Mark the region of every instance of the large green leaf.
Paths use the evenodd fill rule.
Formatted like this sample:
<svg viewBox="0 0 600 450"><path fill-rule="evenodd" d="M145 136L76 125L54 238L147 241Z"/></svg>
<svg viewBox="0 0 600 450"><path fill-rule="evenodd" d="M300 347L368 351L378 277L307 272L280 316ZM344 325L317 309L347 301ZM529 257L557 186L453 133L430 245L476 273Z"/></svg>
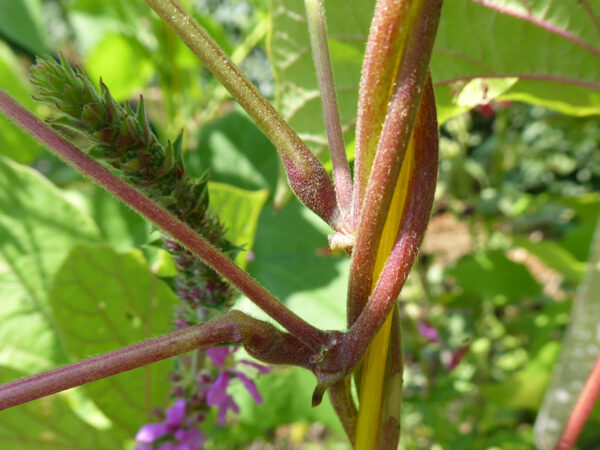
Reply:
<svg viewBox="0 0 600 450"><path fill-rule="evenodd" d="M268 197L268 191L265 189L257 191L247 191L223 183L209 183L210 207L215 211L226 228L226 237L237 246L241 246L244 250L239 253L236 259L236 263L243 268L247 265L250 251L253 245L260 212Z"/></svg>
<svg viewBox="0 0 600 450"><path fill-rule="evenodd" d="M463 105L456 102L467 82L475 78L518 78L517 82L500 95L500 99L524 101L530 103L541 104L566 113L579 115L600 113L600 29L598 25L600 6L599 2L584 2L577 0L563 0L559 2L548 0L457 0L444 3L443 11L431 65L442 121L460 111ZM482 103L490 99L485 97L486 83L481 83Z"/></svg>
<svg viewBox="0 0 600 450"><path fill-rule="evenodd" d="M432 74L435 84L439 118L441 122L480 103L486 103L494 99L516 100L543 105L566 113L580 115L600 113L600 28L598 24L600 4L596 2L537 0L453 0L445 2L431 64ZM278 85L277 108L313 149L326 145L319 93L312 60L303 3L295 0L276 1L273 17L273 31L270 45L272 62L276 72ZM326 0L330 51L343 125L349 126L356 118L357 93L362 56L375 2L371 0L352 2L341 0Z"/></svg>
<svg viewBox="0 0 600 450"><path fill-rule="evenodd" d="M107 34L86 57L86 67L91 79L95 82L101 78L110 88L111 93L117 101L123 101L128 99L134 94L138 94L153 74L152 63L139 43L120 34Z"/></svg>
<svg viewBox="0 0 600 450"><path fill-rule="evenodd" d="M117 250L123 251L146 244L151 239L150 226L148 222L136 212L118 200L102 188L95 185L90 185L84 190L67 191L67 195L92 218L100 230L102 241Z"/></svg>
<svg viewBox="0 0 600 450"><path fill-rule="evenodd" d="M61 328L69 352L76 360L117 349L170 331L173 319L173 310L177 300L167 285L152 274L140 252L136 249L122 255L105 246L81 245L74 248L57 274L51 292L51 301L56 321ZM86 385L85 391L108 418L127 435L132 436L143 423L151 418L152 409L163 404L168 393L168 375L172 365L169 361L164 361Z"/></svg>
<svg viewBox="0 0 600 450"><path fill-rule="evenodd" d="M210 180L227 183L245 189L274 189L276 184L278 168L278 159L275 148L245 114L239 111L234 111L204 128L200 134L198 148L186 155L186 164L192 175L199 176L210 167Z"/></svg>
<svg viewBox="0 0 600 450"><path fill-rule="evenodd" d="M598 294L600 287L600 221L597 226L588 264L588 270L578 290L571 314L568 330L563 340L561 354L555 367L550 385L538 414L535 428L537 448L546 449L554 448L559 435L565 424L585 382L600 353L600 298Z"/></svg>
<svg viewBox="0 0 600 450"><path fill-rule="evenodd" d="M254 248L256 260L249 265L249 271L289 307L315 326L327 329L344 329L346 320L345 309L345 300L349 259L343 255L327 255L328 244L327 233L331 230L320 219L294 199L283 210L275 213L272 206L264 208L260 218ZM265 315L245 302L241 307L257 315Z"/></svg>
<svg viewBox="0 0 600 450"><path fill-rule="evenodd" d="M58 190L32 170L18 165L0 157L0 299L0 364L28 373L38 372L68 362L48 302L48 293L54 274L73 245L81 241L97 241L99 232L92 222L62 196Z"/></svg>
<svg viewBox="0 0 600 450"><path fill-rule="evenodd" d="M85 449L96 450L121 448L121 443L104 430L96 428L81 419L74 414L69 403L69 397L65 395L54 395L0 412L0 446L5 449L36 450L43 448L78 449ZM0 373L0 384L8 382L16 378L20 378L23 374L2 366Z"/></svg>
<svg viewBox="0 0 600 450"><path fill-rule="evenodd" d="M273 31L270 44L271 52L270 56L276 73L277 87L277 106L283 116L312 149L316 150L327 146L327 142L320 96L312 56L303 2L295 0L282 0L276 2L273 17ZM372 0L353 2L338 0L325 1L327 12L327 24L331 57L342 124L344 129L353 132L353 127L356 117L357 95L365 43L368 33L374 5Z"/></svg>

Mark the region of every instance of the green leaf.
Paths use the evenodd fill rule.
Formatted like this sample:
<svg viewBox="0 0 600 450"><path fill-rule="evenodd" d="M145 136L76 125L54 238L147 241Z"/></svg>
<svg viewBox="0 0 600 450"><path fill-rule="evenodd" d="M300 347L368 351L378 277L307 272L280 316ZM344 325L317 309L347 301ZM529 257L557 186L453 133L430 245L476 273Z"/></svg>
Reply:
<svg viewBox="0 0 600 450"><path fill-rule="evenodd" d="M600 297L598 293L600 289L600 222L596 229L586 275L578 289L571 313L568 330L563 339L562 350L558 361L553 370L551 381L542 405L539 411L535 427L536 443L539 448L553 448L585 383L600 353Z"/></svg>
<svg viewBox="0 0 600 450"><path fill-rule="evenodd" d="M275 71L277 83L277 106L282 115L313 150L321 150L328 146L326 136L320 95L313 62L303 2L292 0L278 2L273 14L273 31L269 47L271 60ZM341 0L328 0L325 5L331 59L342 126L346 133L346 143L352 140L358 100L358 90L364 50L374 6L374 1L349 2Z"/></svg>
<svg viewBox="0 0 600 450"><path fill-rule="evenodd" d="M153 66L145 51L137 41L129 39L120 34L107 34L86 57L86 67L91 79L95 82L101 78L110 88L111 93L117 101L123 101L139 93L149 80L153 73Z"/></svg>
<svg viewBox="0 0 600 450"><path fill-rule="evenodd" d="M0 34L6 37L10 40L33 54L41 54L49 52L44 35L43 18L43 6L41 0L22 0L18 1L10 0L0 0L0 29ZM22 31L27 29L27 33Z"/></svg>
<svg viewBox="0 0 600 450"><path fill-rule="evenodd" d="M220 183L209 183L210 206L218 215L221 221L226 227L226 238L237 246L243 246L244 250L237 255L236 262L240 267L245 268L248 262L248 255L253 246L259 215L268 197L268 191L265 189L257 191L247 191L228 185Z"/></svg>
<svg viewBox="0 0 600 450"><path fill-rule="evenodd" d="M542 105L572 115L600 114L600 32L597 24L600 13L600 4L575 0L554 1L550 0L452 0L444 3L438 34L432 56L431 69L435 86L439 121L443 122L479 103L487 103L493 100L515 100ZM313 149L324 148L326 143L320 99L311 54L303 2L286 0L278 3L273 15L273 31L270 43L270 57L276 73L278 109ZM342 123L349 128L356 116L357 94L363 53L375 4L374 0L354 2L327 0L326 7L330 49Z"/></svg>
<svg viewBox="0 0 600 450"><path fill-rule="evenodd" d="M0 364L20 370L28 374L45 370L68 362L48 301L48 293L54 275L66 255L75 243L83 241L97 241L98 231L92 222L62 196L58 190L34 171L0 157L0 299Z"/></svg>
<svg viewBox="0 0 600 450"><path fill-rule="evenodd" d="M170 331L173 319L173 310L177 300L166 284L153 275L140 252L135 249L122 255L105 246L81 245L73 249L57 274L51 292L51 301L57 323L61 328L69 353L77 359L114 350ZM85 385L85 391L106 416L126 435L133 436L142 424L151 419L153 408L162 405L167 397L169 386L167 379L172 366L168 360Z"/></svg>
<svg viewBox="0 0 600 450"><path fill-rule="evenodd" d="M447 273L455 278L460 285L467 291L485 298L501 301L514 301L526 296L531 297L537 295L540 291L540 287L525 266L509 260L501 251L489 251L475 254L465 258L458 262L455 267L451 268Z"/></svg>
<svg viewBox="0 0 600 450"><path fill-rule="evenodd" d="M0 412L0 446L6 449L37 450L41 448L84 449L96 450L122 448L122 443L105 430L95 428L75 415L69 404L71 398L67 395L54 395ZM0 371L0 384L6 383L23 376L23 374L3 366Z"/></svg>
<svg viewBox="0 0 600 450"><path fill-rule="evenodd" d="M197 177L210 167L210 180L225 183L249 190L266 189L274 190L277 178L278 164L278 158L275 148L248 117L244 112L236 111L205 127L200 134L198 148L186 155L186 165L192 175Z"/></svg>
<svg viewBox="0 0 600 450"><path fill-rule="evenodd" d="M328 246L327 234L330 229L315 215L294 199L281 211L275 214L271 205L264 209L260 218L254 248L256 260L250 264L248 270L253 275L290 308L300 315L312 325L325 329L345 329L346 323L345 302L349 260L345 255L339 254L332 256L327 254ZM246 301L240 306L254 315L265 317L263 313Z"/></svg>
<svg viewBox="0 0 600 450"><path fill-rule="evenodd" d="M431 65L442 122L462 110L457 101L468 82L476 78L520 78L507 92L499 94L499 100L514 100L543 105L569 114L584 115L600 113L600 36L596 18L600 15L600 5L596 2L536 0L525 2L518 0L445 1ZM488 101L494 98L488 91ZM489 89L482 83L482 90Z"/></svg>
<svg viewBox="0 0 600 450"><path fill-rule="evenodd" d="M22 163L31 163L40 152L43 147L39 143L4 116L0 114L0 154L7 156L16 161ZM25 77L20 68L19 62L16 56L4 42L0 41L0 88L6 91L30 110L35 110L35 105L31 97L31 93L29 88L24 81ZM21 2L10 2L18 5ZM4 15L0 13L0 18Z"/></svg>
<svg viewBox="0 0 600 450"><path fill-rule="evenodd" d="M147 221L136 212L118 200L102 188L93 185L84 191L68 191L69 199L77 202L88 215L94 220L101 232L102 241L112 246L115 250L124 251L147 243L150 237L150 227Z"/></svg>
<svg viewBox="0 0 600 450"><path fill-rule="evenodd" d="M86 55L95 48L104 37L111 34L119 33L131 40L137 40L143 42L152 42L152 39L156 39L151 27L154 21L158 22L158 19L143 2L108 2L100 0L74 0L64 9L67 22L73 27L74 39L81 54Z"/></svg>

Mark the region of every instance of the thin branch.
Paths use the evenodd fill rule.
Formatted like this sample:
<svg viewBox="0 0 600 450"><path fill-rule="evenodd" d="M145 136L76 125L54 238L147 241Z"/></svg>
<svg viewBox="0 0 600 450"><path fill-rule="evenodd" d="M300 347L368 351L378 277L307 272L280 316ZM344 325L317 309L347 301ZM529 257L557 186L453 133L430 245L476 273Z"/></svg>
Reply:
<svg viewBox="0 0 600 450"><path fill-rule="evenodd" d="M349 216L350 212L352 196L352 182L343 137L330 58L329 53L324 9L322 0L305 0L305 5L311 41L312 50L322 101L324 115L333 167L333 176L339 204L344 216Z"/></svg>
<svg viewBox="0 0 600 450"><path fill-rule="evenodd" d="M572 410L568 420L559 438L555 450L569 450L573 448L591 413L600 396L600 356L599 356Z"/></svg>
<svg viewBox="0 0 600 450"><path fill-rule="evenodd" d="M145 0L148 5L165 21L231 94L236 101L243 107L257 125L275 146L285 166L290 186L300 200L336 230L340 219L340 213L337 204L334 186L325 168L287 123L251 82L193 17L189 15L176 0Z"/></svg>
<svg viewBox="0 0 600 450"><path fill-rule="evenodd" d="M327 341L327 334L309 324L284 306L273 295L206 240L163 208L159 206L130 186L97 162L74 146L3 91L0 89L0 109L11 119L67 163L100 185L172 237L205 262L285 328L317 352Z"/></svg>
<svg viewBox="0 0 600 450"><path fill-rule="evenodd" d="M278 330L270 324L252 318L238 311L232 311L223 317L117 350L0 386L0 411L68 389L134 369L200 348L209 347L224 343L242 344L251 355L264 362L278 364L292 364L310 368L309 360L313 352L295 338Z"/></svg>

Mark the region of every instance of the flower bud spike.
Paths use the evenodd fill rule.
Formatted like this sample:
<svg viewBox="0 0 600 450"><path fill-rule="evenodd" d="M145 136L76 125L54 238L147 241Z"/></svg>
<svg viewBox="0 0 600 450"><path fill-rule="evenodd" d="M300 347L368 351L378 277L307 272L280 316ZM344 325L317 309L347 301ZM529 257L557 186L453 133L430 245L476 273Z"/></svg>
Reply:
<svg viewBox="0 0 600 450"><path fill-rule="evenodd" d="M105 103L107 110L107 123L110 125L115 125L121 121L122 114L120 105L115 101L110 92L107 86L106 86L101 77L100 82L100 86L103 102Z"/></svg>
<svg viewBox="0 0 600 450"><path fill-rule="evenodd" d="M139 100L136 116L138 124L141 130L143 130L144 140L149 142L151 133L149 124L145 113L144 100L142 95L140 95Z"/></svg>
<svg viewBox="0 0 600 450"><path fill-rule="evenodd" d="M188 177L183 158L183 134L182 130L174 141L162 146L151 130L144 109L144 101L141 97L136 111L128 102L122 106L115 101L105 83L100 79L100 90L96 90L81 70L69 64L63 57L62 65L49 58L39 58L37 66L33 69L33 81L41 101L53 101L64 116L52 121L77 130L89 141L88 153L113 167L121 177L191 226L194 230L210 239L213 244L220 249L236 248L224 238L224 228L217 218L208 212L209 204L206 175L197 180ZM217 273L181 246L174 246L171 252L178 263L179 275L175 282L175 289L185 294L191 308L208 307L222 311L227 309L233 296L232 288L219 277ZM214 287L209 295L204 295L202 288L205 284ZM73 137L71 132L63 133L69 138Z"/></svg>
<svg viewBox="0 0 600 450"><path fill-rule="evenodd" d="M104 120L106 115L106 111L104 109L101 104L95 103L91 103L85 105L82 110L81 119L86 129L97 129L101 128L104 124Z"/></svg>
<svg viewBox="0 0 600 450"><path fill-rule="evenodd" d="M175 167L175 159L174 150L172 144L169 142L165 148L165 154L163 162L160 168L156 173L157 180L159 179L172 171Z"/></svg>

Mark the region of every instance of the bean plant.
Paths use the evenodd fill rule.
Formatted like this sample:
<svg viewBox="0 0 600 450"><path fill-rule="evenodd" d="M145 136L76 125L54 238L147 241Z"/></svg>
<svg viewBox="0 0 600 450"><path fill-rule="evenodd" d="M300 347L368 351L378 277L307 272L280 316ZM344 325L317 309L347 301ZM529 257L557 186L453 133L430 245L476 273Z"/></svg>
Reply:
<svg viewBox="0 0 600 450"><path fill-rule="evenodd" d="M397 300L415 261L433 208L438 170L438 123L478 105L500 100L523 100L578 114L596 114L600 75L592 66L600 52L585 30L558 26L556 16L568 8L548 1L418 0L382 0L366 2L373 12L365 42L358 87L354 86L356 110L348 119L345 93L335 81L345 77L335 47L346 39L326 32L344 22L343 12L364 7L331 0L273 1L273 27L289 19L304 29L316 76L325 140L306 131L289 109L297 92L282 89L277 110L207 31L177 0L144 0L148 7L178 36L273 144L278 156L280 170L292 193L331 229L326 250L350 259L345 303L347 322L345 330L321 329L293 311L243 269L253 255L227 235L229 224L219 216L213 202L220 195L210 185L210 166L193 176L188 166L185 130L163 140L155 125L147 96L116 102L108 82L94 80L65 54L37 55L30 77L35 101L46 106L46 122L39 119L5 92L0 90L0 109L14 122L68 164L152 223L155 231L145 245L171 272L166 283L143 273L122 285L125 290L141 289L140 284L178 297L177 307L154 305L156 298L137 300L106 323L116 324L115 337L128 327L146 332L135 335L140 342L117 339L122 348L107 352L72 341L80 360L0 386L0 406L3 410L89 383L92 393L100 380L173 358L169 378L169 400L165 403L147 390L145 400L161 408L157 420L126 418L137 424L136 448L193 449L218 444L218 433L212 435L204 425L211 413L221 427L240 409L230 391L237 381L257 404L263 400L254 380L281 366L297 366L312 373L316 381L310 402L316 408L327 394L350 444L357 449L396 449L400 440L404 365L401 319ZM89 320L92 336L96 318L112 314L108 297L91 305L80 304L69 289L93 295L93 286L69 282L68 275L53 284L60 300L44 313L68 337ZM532 54L515 61L509 33L495 51L486 27L505 27L517 20L537 42L549 36L549 50L527 45L521 50ZM582 412L598 395L596 378L591 376L586 397L578 403L558 443L558 448L571 448L588 415ZM85 249L70 256L76 269L78 258L109 274L122 264L136 266L138 260L106 261L104 254ZM588 17L598 30L597 7L586 1L568 1L575 25ZM83 241L92 228L66 204L56 214L73 214L73 231ZM271 319L259 318L236 307L239 292ZM285 73L300 52L285 63L281 55L272 57L281 77L298 75ZM173 324L175 331L154 338L154 320ZM418 331L433 342L439 339L436 330L422 322ZM292 29L272 29L281 41L292 40ZM108 447L115 445L114 436L92 437ZM477 55L462 53L481 37ZM278 191L281 205L290 192L280 185ZM455 353L455 366L469 349ZM561 56L578 63L558 65ZM563 86L568 93L557 91L553 85ZM213 97L227 95L215 88ZM99 398L98 407L110 410ZM121 392L124 398L139 393ZM203 107L214 112L214 103Z"/></svg>

